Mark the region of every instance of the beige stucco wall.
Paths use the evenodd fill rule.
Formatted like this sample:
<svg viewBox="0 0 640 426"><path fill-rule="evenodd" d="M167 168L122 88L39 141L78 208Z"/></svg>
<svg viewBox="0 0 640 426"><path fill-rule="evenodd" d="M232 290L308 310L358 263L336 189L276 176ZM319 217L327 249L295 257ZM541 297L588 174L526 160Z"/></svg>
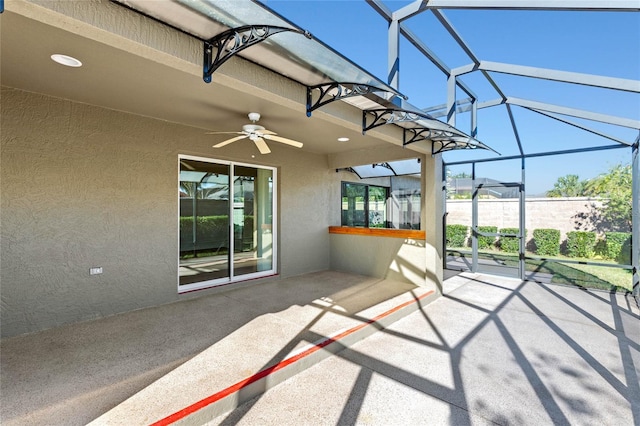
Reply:
<svg viewBox="0 0 640 426"><path fill-rule="evenodd" d="M422 200L421 221L422 227L426 233L426 242L425 246L426 264L425 276L427 284L431 284L436 286L440 293L442 292L443 269L443 230L444 204L442 194L442 164L441 155L427 156L421 160L422 168L421 172L424 177L422 181Z"/></svg>
<svg viewBox="0 0 640 426"><path fill-rule="evenodd" d="M285 276L326 269L329 265L329 239L327 228L339 214L338 208L316 208L329 205L334 190L340 186L336 171L328 169L326 156L313 154L272 143L272 154L250 158L255 152L250 144L238 144L217 150L211 149L211 139L202 130L115 111L3 87L1 95L1 252L0 276L2 307L2 336L9 336L174 301L194 294L179 296L177 292L178 204L177 194L178 154L184 154L275 166L279 169L280 273ZM104 274L89 276L89 267L103 266Z"/></svg>
<svg viewBox="0 0 640 426"><path fill-rule="evenodd" d="M425 241L399 238L338 234L331 234L331 265L332 269L399 281L406 282L422 287L426 286L426 262Z"/></svg>

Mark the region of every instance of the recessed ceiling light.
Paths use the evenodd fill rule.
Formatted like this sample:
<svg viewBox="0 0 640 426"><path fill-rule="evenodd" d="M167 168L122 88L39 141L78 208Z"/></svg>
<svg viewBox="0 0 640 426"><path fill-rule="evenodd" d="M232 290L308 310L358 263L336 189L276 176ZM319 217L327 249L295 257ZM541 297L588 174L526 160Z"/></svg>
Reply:
<svg viewBox="0 0 640 426"><path fill-rule="evenodd" d="M339 137L337 140L340 142L346 142L350 140L348 137Z"/></svg>
<svg viewBox="0 0 640 426"><path fill-rule="evenodd" d="M60 64L71 67L78 67L82 66L82 62L77 59L70 56L65 55L61 54L54 54L50 56L52 60Z"/></svg>

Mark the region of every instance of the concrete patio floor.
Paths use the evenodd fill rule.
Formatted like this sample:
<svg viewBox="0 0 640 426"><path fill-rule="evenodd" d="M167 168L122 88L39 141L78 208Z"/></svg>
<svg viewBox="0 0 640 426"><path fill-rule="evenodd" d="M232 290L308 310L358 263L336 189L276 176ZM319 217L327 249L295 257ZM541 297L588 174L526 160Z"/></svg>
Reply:
<svg viewBox="0 0 640 426"><path fill-rule="evenodd" d="M419 287L406 283L332 271L326 271L227 289L215 294L2 340L0 344L0 421L1 425L83 425L93 421L98 424L144 425L159 420L211 394L229 387L281 363L292 356L345 329L360 328L346 340L360 339L437 297L433 289ZM280 381L340 348L329 339L324 349L278 372ZM246 386L224 400L218 410L225 411L254 396ZM277 383L274 374L255 383L265 389ZM376 320L378 316L399 306L404 308Z"/></svg>
<svg viewBox="0 0 640 426"><path fill-rule="evenodd" d="M332 271L326 271L226 291L218 294L4 340L1 344L1 424L6 425L141 424L181 422L188 424L276 424L280 425L355 424L403 425L414 424L640 424L640 312L630 296L520 281L508 278L464 273L445 280L445 297L436 298L431 289Z"/></svg>
<svg viewBox="0 0 640 426"><path fill-rule="evenodd" d="M501 277L464 273L445 281L445 296L400 320L389 327L349 347L246 403L231 413L212 420L208 425L431 425L506 424L531 425L640 425L640 318L637 305L631 296L527 282Z"/></svg>

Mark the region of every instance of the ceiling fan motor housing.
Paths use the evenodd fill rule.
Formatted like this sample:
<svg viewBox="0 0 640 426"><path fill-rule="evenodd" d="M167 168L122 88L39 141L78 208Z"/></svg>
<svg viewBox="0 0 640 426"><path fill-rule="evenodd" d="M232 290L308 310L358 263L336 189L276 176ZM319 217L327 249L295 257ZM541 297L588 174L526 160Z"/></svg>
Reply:
<svg viewBox="0 0 640 426"><path fill-rule="evenodd" d="M243 132L250 133L254 133L257 131L261 131L266 129L262 126L254 124L246 124L242 126Z"/></svg>

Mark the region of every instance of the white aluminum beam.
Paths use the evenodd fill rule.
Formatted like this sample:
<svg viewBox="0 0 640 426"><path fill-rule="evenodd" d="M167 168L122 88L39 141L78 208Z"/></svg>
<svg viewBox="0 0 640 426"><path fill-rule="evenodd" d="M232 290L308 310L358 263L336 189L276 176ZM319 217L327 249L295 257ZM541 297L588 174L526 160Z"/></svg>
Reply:
<svg viewBox="0 0 640 426"><path fill-rule="evenodd" d="M519 150L521 156L524 156L524 153L519 134L511 108L509 104L506 105L506 106L512 128Z"/></svg>
<svg viewBox="0 0 640 426"><path fill-rule="evenodd" d="M388 69L387 82L393 89L399 90L399 80L400 54L399 50L400 46L400 41L399 22L395 20L389 21L388 36Z"/></svg>
<svg viewBox="0 0 640 426"><path fill-rule="evenodd" d="M481 61L477 67L471 66L461 67L456 70L466 70L473 71L473 68L481 70L535 78L576 84L631 92L640 93L640 81L587 74L524 66L492 62L485 61Z"/></svg>
<svg viewBox="0 0 640 426"><path fill-rule="evenodd" d="M538 0L531 1L520 0L431 0L427 1L417 2L403 8L412 17L410 6L416 7L416 3L424 3L412 14L419 13L425 9L491 9L514 10L547 10L580 11L640 11L640 6L637 0Z"/></svg>
<svg viewBox="0 0 640 426"><path fill-rule="evenodd" d="M462 37L454 27L452 23L438 10L432 8L431 10L435 17L436 17L458 44L465 52L468 56L475 64L479 64L481 62L472 51Z"/></svg>
<svg viewBox="0 0 640 426"><path fill-rule="evenodd" d="M456 76L449 76L447 82L447 100L448 98L447 107L447 123L455 128L456 124Z"/></svg>
<svg viewBox="0 0 640 426"><path fill-rule="evenodd" d="M471 59L476 66L481 62L466 43L450 21L447 19L441 11L435 9L431 9L432 12L449 33L451 36ZM506 98L505 95L493 79L486 71L482 71L483 75L501 97ZM453 114L455 122L455 118L456 110L451 103L449 111L449 114ZM457 80L457 74L452 76ZM451 102L450 97L449 100Z"/></svg>
<svg viewBox="0 0 640 426"><path fill-rule="evenodd" d="M478 103L477 99L474 99L471 104L471 137L475 138L477 135L477 115Z"/></svg>
<svg viewBox="0 0 640 426"><path fill-rule="evenodd" d="M451 74L457 76L458 76L470 73L474 71L478 70L479 64L480 63L473 63L466 65L455 68L451 70Z"/></svg>
<svg viewBox="0 0 640 426"><path fill-rule="evenodd" d="M636 129L640 129L640 121L631 119L624 118L581 110L539 102L526 100L512 97L508 97L506 103L532 109L539 110L595 121Z"/></svg>
<svg viewBox="0 0 640 426"><path fill-rule="evenodd" d="M632 285L632 291L637 303L640 302L640 244L637 242L640 241L640 158L639 154L640 134L635 141L632 150L632 238L632 242L631 265L633 266Z"/></svg>
<svg viewBox="0 0 640 426"><path fill-rule="evenodd" d="M450 74L450 68L430 49L412 32L401 23L399 24L400 32L409 42L413 44L416 49L425 56L439 69L447 76ZM380 0L366 0L368 4L386 20L390 24L394 20L392 11L387 8ZM460 88L471 97L477 98L473 91L464 82L458 81L457 83Z"/></svg>
<svg viewBox="0 0 640 426"><path fill-rule="evenodd" d="M389 22L392 20L392 16L393 12L383 3L379 0L366 0L367 3L379 14L385 19Z"/></svg>
<svg viewBox="0 0 640 426"><path fill-rule="evenodd" d="M424 55L440 70L446 75L450 75L450 69L439 57L410 30L405 27L401 24L400 29L401 33L410 43L414 45L418 51Z"/></svg>
<svg viewBox="0 0 640 426"><path fill-rule="evenodd" d="M422 109L422 111L426 113L430 113L434 111L438 111L442 109L444 109L448 106L446 104L442 104L440 105L434 106ZM471 98L467 98L463 99L460 99L456 101L456 105L459 107L471 103L473 99Z"/></svg>
<svg viewBox="0 0 640 426"><path fill-rule="evenodd" d="M576 123L541 111L535 109L527 108L529 110L547 117L561 122L588 132L597 135L614 141L620 143L624 145L631 146L632 144L624 140L608 134Z"/></svg>
<svg viewBox="0 0 640 426"><path fill-rule="evenodd" d="M450 75L450 68L430 49L412 32L403 25L401 23L400 28L401 33L408 41L414 45L418 51L424 55L439 69L446 75ZM456 83L468 96L477 99L477 96L466 83L458 80Z"/></svg>
<svg viewBox="0 0 640 426"><path fill-rule="evenodd" d="M442 117L447 115L447 104L442 104L437 106L427 108L427 109L422 110L428 113L433 117L436 118ZM457 113L461 113L471 111L473 107L468 103L472 100L468 99L457 101L457 105L459 105L456 111ZM505 99L494 99L496 100L481 102L477 105L477 109L481 109L495 106L500 105L505 103Z"/></svg>
<svg viewBox="0 0 640 426"><path fill-rule="evenodd" d="M429 0L417 0L393 12L393 19L400 21L408 19L428 9Z"/></svg>

